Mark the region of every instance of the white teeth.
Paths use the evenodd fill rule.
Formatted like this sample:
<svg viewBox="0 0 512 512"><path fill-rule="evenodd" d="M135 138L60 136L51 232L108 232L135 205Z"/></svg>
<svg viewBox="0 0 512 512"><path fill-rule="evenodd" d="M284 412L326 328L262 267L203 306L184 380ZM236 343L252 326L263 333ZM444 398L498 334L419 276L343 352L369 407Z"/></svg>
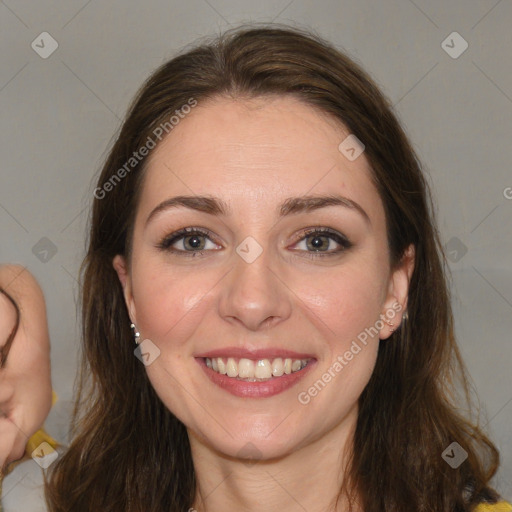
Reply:
<svg viewBox="0 0 512 512"><path fill-rule="evenodd" d="M272 376L272 372L270 363L268 359L263 359L265 360L258 360L256 366L254 370L254 376L255 378L266 379L270 378Z"/></svg>
<svg viewBox="0 0 512 512"><path fill-rule="evenodd" d="M226 374L227 372L226 365L222 359L223 358L217 358L218 370L220 374Z"/></svg>
<svg viewBox="0 0 512 512"><path fill-rule="evenodd" d="M272 364L272 375L278 377L283 375L284 371L284 367L283 360L280 358L275 358Z"/></svg>
<svg viewBox="0 0 512 512"><path fill-rule="evenodd" d="M241 378L253 378L255 375L255 366L253 361L248 359L243 358L239 360L238 367L238 376Z"/></svg>
<svg viewBox="0 0 512 512"><path fill-rule="evenodd" d="M276 358L272 360L267 359L263 359L255 361L247 358L242 358L238 360L232 357L227 358L225 363L224 358L218 358L205 358L206 366L218 373L226 375L233 378L244 379L250 381L268 380L273 377L279 377L285 374L290 374L298 371L305 367L310 359L297 359L293 360L290 358Z"/></svg>
<svg viewBox="0 0 512 512"><path fill-rule="evenodd" d="M238 368L236 363L234 359L232 358L228 358L226 366L226 371L228 376L231 377L236 377L238 374Z"/></svg>

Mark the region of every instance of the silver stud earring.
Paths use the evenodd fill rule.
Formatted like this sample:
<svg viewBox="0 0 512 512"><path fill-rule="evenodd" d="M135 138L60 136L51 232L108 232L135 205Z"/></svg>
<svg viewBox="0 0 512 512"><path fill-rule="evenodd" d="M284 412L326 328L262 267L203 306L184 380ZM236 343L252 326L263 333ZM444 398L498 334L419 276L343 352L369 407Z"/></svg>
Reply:
<svg viewBox="0 0 512 512"><path fill-rule="evenodd" d="M130 326L133 332L135 342L137 345L140 344L140 334L137 329L134 323L130 323L132 324Z"/></svg>
<svg viewBox="0 0 512 512"><path fill-rule="evenodd" d="M402 319L400 323L400 327L404 328L409 317L407 312L406 310L402 316Z"/></svg>

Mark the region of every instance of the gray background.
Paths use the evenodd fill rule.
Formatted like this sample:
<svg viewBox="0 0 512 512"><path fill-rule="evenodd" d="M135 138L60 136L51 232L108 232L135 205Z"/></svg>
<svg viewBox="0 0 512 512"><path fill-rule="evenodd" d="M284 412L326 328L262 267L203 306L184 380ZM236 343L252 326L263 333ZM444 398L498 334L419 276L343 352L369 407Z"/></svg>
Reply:
<svg viewBox="0 0 512 512"><path fill-rule="evenodd" d="M459 344L481 401L482 423L502 453L502 466L493 484L506 498L512 498L512 389L511 381L512 343L512 174L510 169L512 122L512 2L508 0L463 1L389 0L377 2L358 0L312 2L305 0L266 0L259 2L224 0L191 0L186 2L99 0L46 1L8 0L0 2L0 96L2 157L0 199L0 262L21 262L37 277L46 294L52 347L53 383L59 399L49 418L47 428L62 441L67 435L66 425L76 368L78 343L77 298L77 271L84 254L86 222L96 176L130 100L149 73L186 44L244 21L276 21L313 29L345 50L369 72L392 101L430 177L437 206L438 221L444 244L448 246L452 276L453 301ZM34 40L40 53L50 48L47 36L38 36L46 31L59 43L56 51L44 59L30 46ZM456 30L469 45L458 57L464 41L449 35Z"/></svg>

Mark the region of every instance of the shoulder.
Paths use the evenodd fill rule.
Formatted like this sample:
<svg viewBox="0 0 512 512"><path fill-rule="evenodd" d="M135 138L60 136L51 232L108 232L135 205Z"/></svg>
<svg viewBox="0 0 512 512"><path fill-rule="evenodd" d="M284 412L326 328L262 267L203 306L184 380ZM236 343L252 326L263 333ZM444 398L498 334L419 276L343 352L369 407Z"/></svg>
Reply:
<svg viewBox="0 0 512 512"><path fill-rule="evenodd" d="M474 510L474 512L512 512L512 504L506 501L501 501L495 504L487 503L480 503Z"/></svg>

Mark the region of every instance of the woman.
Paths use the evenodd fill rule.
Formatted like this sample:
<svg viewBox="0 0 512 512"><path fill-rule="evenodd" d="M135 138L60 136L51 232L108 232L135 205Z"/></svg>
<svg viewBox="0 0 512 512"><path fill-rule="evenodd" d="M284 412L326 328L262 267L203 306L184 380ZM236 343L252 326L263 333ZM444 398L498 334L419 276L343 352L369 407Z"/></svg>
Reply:
<svg viewBox="0 0 512 512"><path fill-rule="evenodd" d="M45 305L42 291L36 280L27 269L19 265L0 265L0 332L4 334L0 339L0 496L2 479L21 461L31 457L33 452L37 457L43 445L43 452L57 447L57 443L41 427L51 407L52 397L50 366L50 348Z"/></svg>
<svg viewBox="0 0 512 512"><path fill-rule="evenodd" d="M67 453L53 465L46 491L49 511L175 511L260 510L447 511L486 510L483 503L500 501L488 484L499 464L499 453L485 434L455 411L459 406L452 384L459 375L469 403L465 371L455 340L442 252L427 185L414 152L387 101L362 69L327 43L308 33L274 26L236 30L174 58L155 72L137 95L103 169L96 188L88 252L83 264L83 361L73 441Z"/></svg>

